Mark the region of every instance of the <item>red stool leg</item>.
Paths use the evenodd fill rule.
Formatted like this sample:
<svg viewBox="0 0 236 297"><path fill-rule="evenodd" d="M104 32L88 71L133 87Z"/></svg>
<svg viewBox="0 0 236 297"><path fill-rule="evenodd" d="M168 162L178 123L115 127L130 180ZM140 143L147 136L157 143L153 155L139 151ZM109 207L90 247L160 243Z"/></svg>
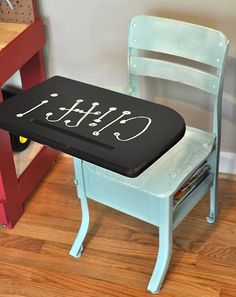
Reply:
<svg viewBox="0 0 236 297"><path fill-rule="evenodd" d="M22 85L23 90L32 87L37 84L45 80L45 72L43 60L42 53L43 52L39 51L24 65L22 66L20 70Z"/></svg>
<svg viewBox="0 0 236 297"><path fill-rule="evenodd" d="M23 213L23 203L31 192L39 182L43 176L57 158L58 152L50 148L44 147L41 150L35 157L19 178L17 178L11 145L10 140L9 133L0 129L0 146L1 150L0 157L0 225L5 225L9 228L13 227L19 219ZM25 64L20 68L20 72L23 90L32 87L45 79L45 73L42 52L39 51ZM3 99L1 89L0 90L0 104Z"/></svg>
<svg viewBox="0 0 236 297"><path fill-rule="evenodd" d="M21 216L23 212L22 198L19 190L14 161L11 147L9 133L0 129L0 145L1 149L0 158L0 224L5 225L11 229ZM0 91L0 103L3 99L1 89Z"/></svg>

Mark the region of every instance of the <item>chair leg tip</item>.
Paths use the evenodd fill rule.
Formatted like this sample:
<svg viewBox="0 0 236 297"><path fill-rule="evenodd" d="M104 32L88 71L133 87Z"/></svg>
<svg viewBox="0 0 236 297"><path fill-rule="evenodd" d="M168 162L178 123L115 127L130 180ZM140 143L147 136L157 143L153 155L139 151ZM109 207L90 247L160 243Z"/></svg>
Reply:
<svg viewBox="0 0 236 297"><path fill-rule="evenodd" d="M157 294L161 291L159 290L155 290L157 291L149 291L153 294Z"/></svg>
<svg viewBox="0 0 236 297"><path fill-rule="evenodd" d="M160 292L161 286L157 288L156 289L148 287L147 290L153 294L158 294Z"/></svg>
<svg viewBox="0 0 236 297"><path fill-rule="evenodd" d="M83 251L83 245L81 245L81 246L77 252L73 252L71 249L70 254L70 255L74 257L75 258L80 258L81 255Z"/></svg>
<svg viewBox="0 0 236 297"><path fill-rule="evenodd" d="M215 223L215 219L216 220L214 217L210 216L209 216L206 218L208 223L211 224Z"/></svg>

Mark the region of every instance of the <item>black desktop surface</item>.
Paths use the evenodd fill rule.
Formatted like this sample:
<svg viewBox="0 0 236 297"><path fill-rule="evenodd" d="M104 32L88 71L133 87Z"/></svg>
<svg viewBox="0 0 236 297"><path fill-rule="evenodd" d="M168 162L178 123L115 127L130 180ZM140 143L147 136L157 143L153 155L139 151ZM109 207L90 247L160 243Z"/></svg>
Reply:
<svg viewBox="0 0 236 297"><path fill-rule="evenodd" d="M174 145L182 138L185 132L185 123L182 117L171 108L98 87L59 76L55 76L7 100L0 104L0 128L25 136L35 141L121 174L126 176L133 177L137 176Z"/></svg>

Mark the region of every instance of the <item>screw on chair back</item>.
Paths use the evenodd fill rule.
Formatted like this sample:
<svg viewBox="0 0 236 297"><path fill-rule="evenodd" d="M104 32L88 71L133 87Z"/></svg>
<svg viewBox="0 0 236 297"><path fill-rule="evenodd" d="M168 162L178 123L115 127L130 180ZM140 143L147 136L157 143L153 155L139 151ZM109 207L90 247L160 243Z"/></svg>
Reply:
<svg viewBox="0 0 236 297"><path fill-rule="evenodd" d="M128 92L136 97L140 97L140 76L147 76L169 80L194 87L210 94L214 97L213 120L211 132L198 129L188 126L184 137L152 165L136 178L129 178L81 160L74 158L75 176L76 185L82 208L82 221L80 230L70 252L73 257L80 257L82 250L82 244L88 229L89 219L89 214L87 202L87 197L159 227L159 247L157 260L148 287L149 292L156 293L160 290L170 261L174 228L181 222L206 193L210 191L210 209L208 223L214 223L217 212L217 183L221 114L221 106L225 60L229 42L221 32L201 26L163 18L147 16L137 16L132 19L130 23L128 46L129 46L128 61L128 69L130 76Z"/></svg>
<svg viewBox="0 0 236 297"><path fill-rule="evenodd" d="M221 112L220 108L221 104L223 80L225 57L228 42L221 32L211 29L193 24L186 23L168 19L145 16L139 16L133 18L130 24L129 39L129 61L130 85L134 95L139 96L139 87L138 76L147 76L170 80L195 87L209 93L215 97L213 124L211 132L218 133L220 128L220 124L217 120L217 113ZM163 54L158 58L149 58L140 54L141 49L143 51L157 52ZM183 60L177 60L177 64L171 57L181 58Z"/></svg>

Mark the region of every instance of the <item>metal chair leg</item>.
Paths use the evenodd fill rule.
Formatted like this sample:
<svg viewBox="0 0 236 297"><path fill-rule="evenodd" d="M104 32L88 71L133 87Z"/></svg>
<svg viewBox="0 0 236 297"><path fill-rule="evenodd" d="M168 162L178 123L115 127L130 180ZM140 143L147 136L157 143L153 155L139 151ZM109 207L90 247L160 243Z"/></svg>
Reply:
<svg viewBox="0 0 236 297"><path fill-rule="evenodd" d="M159 227L159 248L157 260L150 280L147 288L151 293L156 294L160 291L162 284L169 266L172 250L173 227L172 224L173 219L172 218L172 205L167 198L164 204L163 209L161 216L161 223Z"/></svg>
<svg viewBox="0 0 236 297"><path fill-rule="evenodd" d="M80 229L78 233L70 251L70 255L76 258L80 257L83 250L83 246L82 244L87 233L89 225L89 212L87 199L85 186L83 168L83 161L79 159L75 158L74 159L74 164L76 176L75 182L77 187L77 191L81 202L82 218Z"/></svg>
<svg viewBox="0 0 236 297"><path fill-rule="evenodd" d="M79 232L78 233L70 251L70 255L76 258L78 258L80 257L83 250L83 246L82 244L87 233L88 228L89 224L89 212L88 208L87 197L85 196L81 197L80 198L81 202L82 216L82 220Z"/></svg>
<svg viewBox="0 0 236 297"><path fill-rule="evenodd" d="M207 222L210 223L215 223L215 222L217 215L218 202L217 187L217 173L214 178L214 182L211 188L210 189L210 209L209 216L207 218Z"/></svg>
<svg viewBox="0 0 236 297"><path fill-rule="evenodd" d="M214 173L214 179L213 184L210 189L210 207L209 214L207 218L207 222L210 223L214 223L216 219L218 211L218 161L213 158L212 157L210 161L212 170ZM216 155L216 152L215 153ZM214 154L213 155L214 157Z"/></svg>

